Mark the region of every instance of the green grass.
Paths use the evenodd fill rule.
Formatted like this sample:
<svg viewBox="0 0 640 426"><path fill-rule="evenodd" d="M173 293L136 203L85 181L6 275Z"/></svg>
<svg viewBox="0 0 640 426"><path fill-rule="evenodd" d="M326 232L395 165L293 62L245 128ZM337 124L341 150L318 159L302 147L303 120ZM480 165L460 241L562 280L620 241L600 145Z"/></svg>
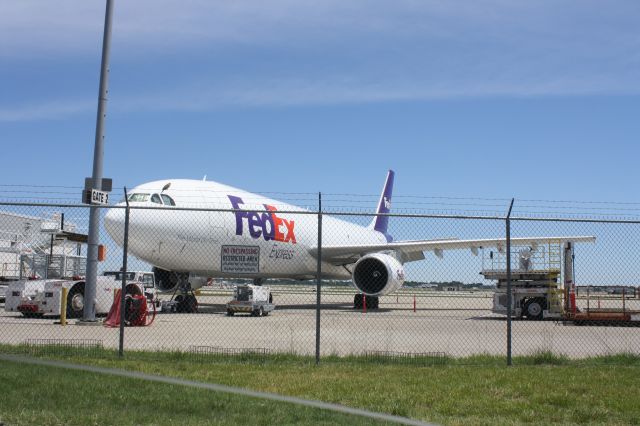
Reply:
<svg viewBox="0 0 640 426"><path fill-rule="evenodd" d="M275 402L211 391L85 372L7 362L0 366L0 422L9 425L127 425L153 424L164 425L230 425L234 424L273 425L297 425L304 424L337 425L353 425L386 424L368 419L280 402Z"/></svg>
<svg viewBox="0 0 640 426"><path fill-rule="evenodd" d="M122 360L113 351L93 350L86 352L29 348L32 355L78 363L131 370L221 384L313 399L449 425L465 424L585 424L640 424L640 356L620 355L575 361L543 352L527 357L514 358L514 367L506 368L503 357L479 356L462 359L445 358L404 361L353 357L349 358L326 357L318 367L311 358L292 355L256 356L198 356L186 353L127 352ZM124 386L149 397L149 401L131 402L133 407L140 404L150 407L152 413L172 411L164 405L178 409L168 396L170 387L104 377L83 382L69 378L78 373L66 372L53 374L51 388L76 389L79 394L98 393L96 387L107 381L117 382L111 387ZM203 391L176 389L175 395L194 395L182 399L194 404L182 410L180 422L198 424L212 412L211 400L225 402L215 410L230 411L222 416L224 423L260 423L259 419L252 417L253 408L237 412L234 398L227 396L209 396ZM10 380L2 367L0 391L5 395L19 392L13 403L23 407L34 406L43 399L42 391L29 386L35 367L25 367ZM269 423L317 424L327 420L325 416L287 406L274 414ZM118 403L129 398L112 392L106 400L112 407L96 411L103 414L118 410ZM0 400L0 412L21 416L6 400ZM7 424L48 423L41 421L21 421L19 417L0 417ZM147 422L161 424L174 424L151 416ZM90 424L92 417L86 417L77 424ZM135 423L147 423L143 415ZM88 406L83 412L95 415ZM353 424L354 418L348 417L346 423ZM201 402L195 393L203 395Z"/></svg>

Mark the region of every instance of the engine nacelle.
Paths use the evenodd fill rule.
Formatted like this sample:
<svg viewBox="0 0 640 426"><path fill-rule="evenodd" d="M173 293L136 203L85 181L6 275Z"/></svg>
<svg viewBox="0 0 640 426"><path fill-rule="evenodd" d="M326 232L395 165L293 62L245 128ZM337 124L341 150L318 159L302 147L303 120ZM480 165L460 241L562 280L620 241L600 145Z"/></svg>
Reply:
<svg viewBox="0 0 640 426"><path fill-rule="evenodd" d="M352 280L356 288L366 295L377 296L388 294L402 287L404 280L404 272L403 265L395 258L387 254L381 253L373 253L364 256L357 261L354 267L352 275Z"/></svg>
<svg viewBox="0 0 640 426"><path fill-rule="evenodd" d="M158 290L162 292L167 292L171 291L175 289L179 282L178 276L175 272L162 269L157 267L153 267L152 270L154 274L155 285Z"/></svg>

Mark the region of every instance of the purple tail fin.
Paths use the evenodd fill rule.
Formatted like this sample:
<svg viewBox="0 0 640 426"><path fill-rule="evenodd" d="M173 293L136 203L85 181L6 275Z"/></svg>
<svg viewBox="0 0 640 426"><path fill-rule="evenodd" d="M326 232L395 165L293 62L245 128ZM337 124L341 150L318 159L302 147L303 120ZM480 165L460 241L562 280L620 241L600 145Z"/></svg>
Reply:
<svg viewBox="0 0 640 426"><path fill-rule="evenodd" d="M390 212L394 178L395 174L393 170L389 170L387 176L383 190L381 195L376 213L381 214L387 214ZM373 229L384 234L386 236L388 241L391 241L391 236L387 233L389 217L387 216L376 216L371 225Z"/></svg>

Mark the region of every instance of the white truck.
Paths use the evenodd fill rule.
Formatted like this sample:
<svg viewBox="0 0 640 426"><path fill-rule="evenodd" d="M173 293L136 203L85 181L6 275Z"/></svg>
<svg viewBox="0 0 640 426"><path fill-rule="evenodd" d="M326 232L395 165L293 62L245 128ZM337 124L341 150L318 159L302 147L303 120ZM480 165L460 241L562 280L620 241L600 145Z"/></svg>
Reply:
<svg viewBox="0 0 640 426"><path fill-rule="evenodd" d="M6 293L5 312L19 312L28 317L41 317L45 315L60 315L62 290L64 288L68 289L66 313L67 318L77 318L82 316L84 307L84 291L85 283L84 279L50 279L46 280L31 280L19 281L10 283ZM104 276L97 277L96 288L96 314L107 314L113 303L115 290L120 289L122 282L122 272L106 272ZM160 303L156 295L153 272L127 272L126 281L126 294L137 295L145 295L149 303L156 304L156 310L160 309Z"/></svg>
<svg viewBox="0 0 640 426"><path fill-rule="evenodd" d="M269 287L247 284L234 287L233 299L227 303L226 307L228 316L232 316L236 313L248 313L252 316L266 316L276 308L272 301L272 296Z"/></svg>

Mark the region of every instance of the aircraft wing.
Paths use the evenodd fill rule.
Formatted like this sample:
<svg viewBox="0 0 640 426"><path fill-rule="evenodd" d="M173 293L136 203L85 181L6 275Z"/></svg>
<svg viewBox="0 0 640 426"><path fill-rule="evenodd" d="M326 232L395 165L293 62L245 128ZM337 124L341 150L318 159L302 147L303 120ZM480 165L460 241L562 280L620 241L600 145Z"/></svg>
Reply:
<svg viewBox="0 0 640 426"><path fill-rule="evenodd" d="M363 256L369 253L387 251L395 251L399 253L403 262L417 261L425 258L424 251L431 251L442 259L444 250L461 249L470 249L472 253L477 255L478 249L483 248L495 247L500 253L506 249L506 238L497 238L495 239L473 239L465 240L457 239L400 241L388 243L368 245L354 245L322 246L322 259L330 263L341 265L353 263ZM564 236L562 237L527 237L511 238L511 245L528 245L534 247L545 244L556 244L568 242L595 242L595 236ZM312 256L317 256L317 247L310 250Z"/></svg>

